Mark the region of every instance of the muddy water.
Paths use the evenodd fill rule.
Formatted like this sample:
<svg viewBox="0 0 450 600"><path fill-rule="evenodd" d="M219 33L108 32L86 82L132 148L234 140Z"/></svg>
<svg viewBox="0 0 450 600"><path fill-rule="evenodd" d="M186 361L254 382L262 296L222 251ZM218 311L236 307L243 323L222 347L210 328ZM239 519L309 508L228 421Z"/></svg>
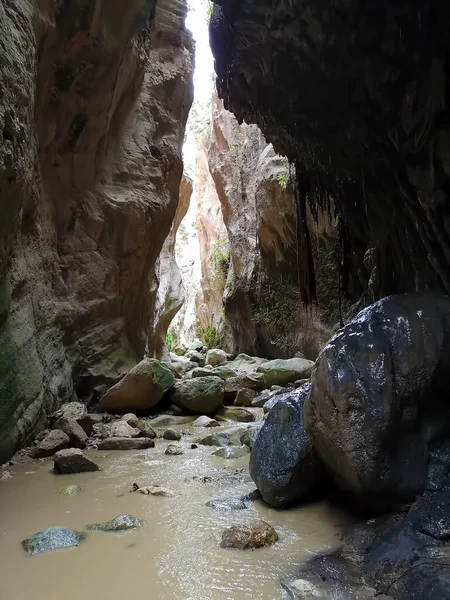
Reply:
<svg viewBox="0 0 450 600"><path fill-rule="evenodd" d="M331 548L337 543L342 526L348 522L348 516L325 502L288 511L276 511L258 502L251 504L246 511L217 511L204 505L211 499L237 497L255 489L248 475L248 457L231 461L211 456L212 448L189 449L191 438L186 437L182 444L185 450L184 456L164 456L167 441L158 441L155 449L136 452L89 452L102 468L102 472L64 476L51 474L51 460L13 469L14 477L0 482L0 600L93 600L135 598L146 600L272 600L284 598L279 580L294 576L296 567L312 552ZM138 530L119 534L91 532L79 547L31 557L26 555L19 542L42 528L59 525L83 531L86 524L108 520L124 512L145 519L145 526ZM272 548L250 551L225 550L219 547L222 529L230 525L250 522L255 519L267 519L277 530L281 540ZM141 485L156 484L170 488L176 495L172 498L147 496L128 492L134 481ZM59 493L60 488L74 484L82 487L81 494L70 496Z"/></svg>

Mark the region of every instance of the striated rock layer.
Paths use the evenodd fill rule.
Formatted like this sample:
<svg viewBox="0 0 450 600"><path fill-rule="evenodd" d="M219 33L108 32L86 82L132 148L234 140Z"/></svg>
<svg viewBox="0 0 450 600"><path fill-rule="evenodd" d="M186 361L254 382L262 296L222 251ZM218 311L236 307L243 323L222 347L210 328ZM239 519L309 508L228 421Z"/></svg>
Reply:
<svg viewBox="0 0 450 600"><path fill-rule="evenodd" d="M376 299L391 293L429 289L450 293L449 148L448 24L450 5L440 0L402 0L384 3L312 0L293 0L274 3L267 0L217 0L211 21L211 42L216 61L218 91L228 109L248 123L257 123L276 149L297 165L299 194L302 205L307 198L312 206L323 205L332 197L337 207L342 245L343 285L355 299L367 290L369 275ZM303 260L304 280L313 291L314 283ZM371 264L362 260L368 248L373 248Z"/></svg>
<svg viewBox="0 0 450 600"><path fill-rule="evenodd" d="M181 150L185 123L192 99L193 43L183 24L187 8L184 0L159 0L157 10L152 0L129 0L125 11L119 2L62 1L58 2L0 0L0 276L0 462L8 458L59 404L74 397L89 398L119 377L144 354L151 322L154 266L175 214L182 171Z"/></svg>

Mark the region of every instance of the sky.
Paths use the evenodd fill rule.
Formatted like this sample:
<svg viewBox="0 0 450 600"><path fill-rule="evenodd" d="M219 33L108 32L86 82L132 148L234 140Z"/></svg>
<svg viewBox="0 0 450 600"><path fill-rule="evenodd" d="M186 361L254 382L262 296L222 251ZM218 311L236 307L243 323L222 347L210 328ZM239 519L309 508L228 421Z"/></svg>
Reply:
<svg viewBox="0 0 450 600"><path fill-rule="evenodd" d="M210 98L213 87L213 83L214 71L212 54L209 46L208 19L209 0L188 0L189 11L186 23L187 27L192 31L196 44L196 68L194 76L195 96L195 100L201 102L207 102Z"/></svg>

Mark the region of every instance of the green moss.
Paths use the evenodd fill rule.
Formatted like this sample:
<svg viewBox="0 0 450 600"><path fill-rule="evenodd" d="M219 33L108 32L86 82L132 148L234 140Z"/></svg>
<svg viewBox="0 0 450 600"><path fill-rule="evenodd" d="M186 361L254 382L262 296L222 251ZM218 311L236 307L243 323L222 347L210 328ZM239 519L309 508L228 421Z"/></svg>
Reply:
<svg viewBox="0 0 450 600"><path fill-rule="evenodd" d="M227 238L219 238L213 246L213 251L211 255L211 259L212 277L215 287L223 292L224 291L230 265L230 252L229 243Z"/></svg>
<svg viewBox="0 0 450 600"><path fill-rule="evenodd" d="M203 343L208 349L221 348L223 341L222 336L217 329L211 326L205 328L198 324L196 328L196 335Z"/></svg>

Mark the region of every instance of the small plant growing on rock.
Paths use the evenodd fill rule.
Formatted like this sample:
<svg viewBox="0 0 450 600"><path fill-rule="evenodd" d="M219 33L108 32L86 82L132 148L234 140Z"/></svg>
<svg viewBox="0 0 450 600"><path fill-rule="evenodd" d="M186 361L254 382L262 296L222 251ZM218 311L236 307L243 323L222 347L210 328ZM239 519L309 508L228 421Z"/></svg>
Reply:
<svg viewBox="0 0 450 600"><path fill-rule="evenodd" d="M230 264L230 250L228 240L227 238L220 238L215 242L211 256L211 261L213 280L216 287L220 290L224 290Z"/></svg>
<svg viewBox="0 0 450 600"><path fill-rule="evenodd" d="M289 174L287 173L279 173L277 177L277 181L280 187L281 187L284 189L286 189L289 182Z"/></svg>

